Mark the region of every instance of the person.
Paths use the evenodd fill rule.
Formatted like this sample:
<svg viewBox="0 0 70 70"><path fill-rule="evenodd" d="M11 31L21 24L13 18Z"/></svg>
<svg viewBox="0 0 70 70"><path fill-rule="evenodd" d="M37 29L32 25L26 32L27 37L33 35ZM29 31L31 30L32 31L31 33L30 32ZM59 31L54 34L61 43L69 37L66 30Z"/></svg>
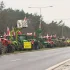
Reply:
<svg viewBox="0 0 70 70"><path fill-rule="evenodd" d="M34 40L31 40L32 48L33 50L34 48Z"/></svg>
<svg viewBox="0 0 70 70"><path fill-rule="evenodd" d="M34 41L34 47L36 51L38 48L38 41L36 41L38 40Z"/></svg>

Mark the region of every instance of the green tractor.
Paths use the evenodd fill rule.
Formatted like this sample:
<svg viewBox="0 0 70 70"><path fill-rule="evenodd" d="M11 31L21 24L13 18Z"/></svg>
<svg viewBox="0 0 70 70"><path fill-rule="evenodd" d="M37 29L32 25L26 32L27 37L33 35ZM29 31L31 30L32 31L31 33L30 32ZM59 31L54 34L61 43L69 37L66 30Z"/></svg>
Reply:
<svg viewBox="0 0 70 70"><path fill-rule="evenodd" d="M28 40L26 35L22 34L20 35L18 35L17 38L18 45L20 50L27 49L32 49L32 46L31 41Z"/></svg>
<svg viewBox="0 0 70 70"><path fill-rule="evenodd" d="M41 46L42 46L40 41L38 37L33 35L27 35L27 39L30 41L31 41L32 48L33 50L37 50L41 48Z"/></svg>

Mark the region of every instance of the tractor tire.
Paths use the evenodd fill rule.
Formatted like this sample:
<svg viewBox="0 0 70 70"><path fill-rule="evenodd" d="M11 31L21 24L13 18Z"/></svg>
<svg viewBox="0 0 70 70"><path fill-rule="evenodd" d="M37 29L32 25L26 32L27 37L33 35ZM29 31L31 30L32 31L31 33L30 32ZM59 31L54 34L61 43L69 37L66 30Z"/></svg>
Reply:
<svg viewBox="0 0 70 70"><path fill-rule="evenodd" d="M2 50L3 46L1 42L0 43L0 56L2 54Z"/></svg>
<svg viewBox="0 0 70 70"><path fill-rule="evenodd" d="M13 46L16 52L17 50L18 52L18 46L17 45L13 45Z"/></svg>
<svg viewBox="0 0 70 70"><path fill-rule="evenodd" d="M4 46L2 48L2 54L8 53L7 52L7 48L8 47Z"/></svg>
<svg viewBox="0 0 70 70"><path fill-rule="evenodd" d="M15 48L13 44L10 45L11 49L12 54L15 50Z"/></svg>
<svg viewBox="0 0 70 70"><path fill-rule="evenodd" d="M1 42L0 43L0 56L2 53L3 46Z"/></svg>
<svg viewBox="0 0 70 70"><path fill-rule="evenodd" d="M7 46L7 52L10 53L14 52L15 51L15 47L13 45L9 44Z"/></svg>
<svg viewBox="0 0 70 70"><path fill-rule="evenodd" d="M23 45L19 45L19 51L23 51L24 50Z"/></svg>
<svg viewBox="0 0 70 70"><path fill-rule="evenodd" d="M6 53L7 53L7 47L3 45L2 44L0 41L0 55Z"/></svg>
<svg viewBox="0 0 70 70"><path fill-rule="evenodd" d="M15 48L13 46L11 52L13 53L15 50Z"/></svg>
<svg viewBox="0 0 70 70"><path fill-rule="evenodd" d="M2 50L0 46L0 56L2 54Z"/></svg>

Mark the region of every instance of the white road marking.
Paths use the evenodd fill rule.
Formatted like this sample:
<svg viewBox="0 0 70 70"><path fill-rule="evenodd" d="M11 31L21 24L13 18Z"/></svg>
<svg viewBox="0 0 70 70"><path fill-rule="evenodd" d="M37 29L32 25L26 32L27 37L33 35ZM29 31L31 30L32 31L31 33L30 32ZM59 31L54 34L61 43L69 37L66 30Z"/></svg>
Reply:
<svg viewBox="0 0 70 70"><path fill-rule="evenodd" d="M10 60L12 61L15 62L13 61L18 61L22 59L13 59L15 60Z"/></svg>
<svg viewBox="0 0 70 70"><path fill-rule="evenodd" d="M44 70L52 70L61 65L69 61L70 61L70 59L69 59L67 60L66 60L55 65L47 69Z"/></svg>

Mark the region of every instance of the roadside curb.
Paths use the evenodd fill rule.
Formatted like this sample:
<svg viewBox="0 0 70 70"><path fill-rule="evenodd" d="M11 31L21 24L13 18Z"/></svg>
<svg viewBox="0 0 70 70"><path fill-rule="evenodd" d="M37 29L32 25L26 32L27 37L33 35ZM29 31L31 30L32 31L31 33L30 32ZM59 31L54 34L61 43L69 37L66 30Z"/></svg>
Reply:
<svg viewBox="0 0 70 70"><path fill-rule="evenodd" d="M47 69L44 70L53 70L58 67L69 61L70 61L70 59L68 59L55 65Z"/></svg>

